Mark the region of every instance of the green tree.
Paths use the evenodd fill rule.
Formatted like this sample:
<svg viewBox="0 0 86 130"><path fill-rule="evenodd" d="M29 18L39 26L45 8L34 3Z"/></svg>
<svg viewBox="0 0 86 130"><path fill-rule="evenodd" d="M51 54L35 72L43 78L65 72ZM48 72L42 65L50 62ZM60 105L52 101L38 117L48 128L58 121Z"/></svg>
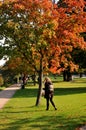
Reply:
<svg viewBox="0 0 86 130"><path fill-rule="evenodd" d="M74 50L72 54L73 59L75 63L79 65L79 71L80 75L86 71L86 59L85 61L86 57L86 50L82 50L78 48Z"/></svg>
<svg viewBox="0 0 86 130"><path fill-rule="evenodd" d="M1 24L1 28L5 30L1 31L2 35L4 35L5 39L5 45L7 50L9 50L8 53L9 51L8 55L11 56L15 54L22 58L23 59L27 60L28 64L32 69L32 70L37 72L39 76L39 87L37 99L36 104L37 106L40 102L41 93L42 87L42 80L43 72L46 68L46 71L48 71L48 61L53 58L52 53L53 53L52 48L55 48L54 50L56 50L58 48L55 43L52 44L52 40L50 39L54 39L55 35L55 30L57 29L58 25L58 14L53 7L53 5L51 1L50 0L46 1L47 0L40 1L34 0L34 2L30 0L20 1L21 0L8 3L10 2L5 3L2 5L0 13L1 15L0 21L4 21ZM28 2L29 4L26 3Z"/></svg>

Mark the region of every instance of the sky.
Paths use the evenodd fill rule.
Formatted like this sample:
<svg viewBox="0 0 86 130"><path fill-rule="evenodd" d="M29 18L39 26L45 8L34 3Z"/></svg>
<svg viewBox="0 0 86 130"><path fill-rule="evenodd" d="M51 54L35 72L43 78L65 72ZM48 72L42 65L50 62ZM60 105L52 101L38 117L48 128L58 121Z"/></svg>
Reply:
<svg viewBox="0 0 86 130"><path fill-rule="evenodd" d="M57 2L58 1L60 0L55 0L56 4Z"/></svg>
<svg viewBox="0 0 86 130"><path fill-rule="evenodd" d="M3 59L1 60L0 61L0 66L3 66L5 62L5 60Z"/></svg>
<svg viewBox="0 0 86 130"><path fill-rule="evenodd" d="M2 58L0 61L0 66L2 66L5 62L6 61ZM2 40L0 40L0 45L4 43L4 39Z"/></svg>
<svg viewBox="0 0 86 130"><path fill-rule="evenodd" d="M60 0L55 0L55 4L56 3ZM53 1L54 0L52 0L52 1Z"/></svg>

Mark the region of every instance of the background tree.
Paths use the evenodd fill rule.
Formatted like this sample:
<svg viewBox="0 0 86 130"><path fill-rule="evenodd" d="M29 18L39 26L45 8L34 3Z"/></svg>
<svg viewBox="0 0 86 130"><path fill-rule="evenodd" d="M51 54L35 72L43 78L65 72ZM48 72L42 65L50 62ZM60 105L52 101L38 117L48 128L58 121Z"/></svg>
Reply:
<svg viewBox="0 0 86 130"><path fill-rule="evenodd" d="M76 49L75 49L72 54L73 59L75 63L79 65L79 72L81 78L82 76L83 75L81 74L86 73L86 50Z"/></svg>
<svg viewBox="0 0 86 130"><path fill-rule="evenodd" d="M59 20L59 27L57 31L58 43L60 46L62 51L61 52L61 68L66 68L63 71L64 80L69 81L71 80L71 72L72 72L78 69L78 64L76 65L71 54L72 54L73 50L76 48L85 49L86 47L86 46L85 42L83 38L80 34L80 33L85 31L86 29L86 19L85 21L86 17L86 13L83 10L85 6L85 2L84 0L80 1L61 0L59 0L59 2L57 4L60 15Z"/></svg>

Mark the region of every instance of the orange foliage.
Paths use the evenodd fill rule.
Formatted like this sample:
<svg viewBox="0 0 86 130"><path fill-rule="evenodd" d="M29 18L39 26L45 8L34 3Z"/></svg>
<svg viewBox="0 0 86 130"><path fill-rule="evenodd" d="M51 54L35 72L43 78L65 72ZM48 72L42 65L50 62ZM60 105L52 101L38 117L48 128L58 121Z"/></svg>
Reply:
<svg viewBox="0 0 86 130"><path fill-rule="evenodd" d="M73 70L78 68L78 66L76 65L74 65L73 61L72 63L72 58L70 54L73 50L73 49L79 47L77 48L85 49L86 47L86 43L83 38L83 37L80 36L80 32L81 33L86 31L86 12L83 12L83 9L85 5L84 0L78 0L80 1L74 0L76 1L72 0L65 0L65 1L68 6L67 8L62 8L62 7L57 9L59 13L58 25L57 34L56 32L57 40L57 44L58 44L61 51L60 54L60 63L63 64L64 64L64 68L67 68L69 65L72 72ZM59 70L59 67L57 67L57 70ZM56 70L55 68L54 72Z"/></svg>
<svg viewBox="0 0 86 130"><path fill-rule="evenodd" d="M23 31L24 29L25 34L20 32L20 34L18 28L18 27L20 23L13 23L13 21L8 21L8 25L7 23L8 28L15 27L15 30L18 30L18 32L14 31L18 36L19 40L20 39L24 37L24 39L22 47L23 49L28 50L28 45L26 44L29 44L29 52L28 60L30 64L32 59L32 66L34 63L35 67L39 67L40 59L41 58L43 58L43 67L48 68L50 61L51 63L51 67L49 68L51 72L55 73L59 73L69 66L71 71L79 67L72 62L72 58L70 53L72 52L74 48L78 48L77 47L82 49L86 48L86 44L84 40L79 34L86 31L86 12L82 12L85 5L85 1L83 0L64 0L67 5L67 8L61 8L56 5L52 4L53 3L49 0L6 0L10 2L13 2L13 10L12 15L19 14L19 17L18 17L22 25ZM13 61L10 65L10 67L14 67L15 68L17 66L18 62L17 63ZM29 43L28 39L30 39L33 38L33 42ZM24 18L20 17L21 14ZM30 49L30 45L31 43L31 47ZM20 65L20 60L19 63Z"/></svg>
<svg viewBox="0 0 86 130"><path fill-rule="evenodd" d="M19 58L14 58L10 60L9 59L8 68L9 69L15 70L21 63L22 62L20 58L18 57Z"/></svg>

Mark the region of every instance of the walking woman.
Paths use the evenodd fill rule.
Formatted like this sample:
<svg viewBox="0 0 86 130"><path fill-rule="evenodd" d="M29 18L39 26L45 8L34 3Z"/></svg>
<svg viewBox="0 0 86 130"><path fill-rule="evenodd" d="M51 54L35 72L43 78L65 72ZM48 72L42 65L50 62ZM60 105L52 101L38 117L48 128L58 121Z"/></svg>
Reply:
<svg viewBox="0 0 86 130"><path fill-rule="evenodd" d="M57 109L53 101L54 90L53 87L52 80L51 82L50 78L46 77L44 81L44 83L45 89L44 87L45 92L46 104L46 110L49 110L49 100L56 111Z"/></svg>

